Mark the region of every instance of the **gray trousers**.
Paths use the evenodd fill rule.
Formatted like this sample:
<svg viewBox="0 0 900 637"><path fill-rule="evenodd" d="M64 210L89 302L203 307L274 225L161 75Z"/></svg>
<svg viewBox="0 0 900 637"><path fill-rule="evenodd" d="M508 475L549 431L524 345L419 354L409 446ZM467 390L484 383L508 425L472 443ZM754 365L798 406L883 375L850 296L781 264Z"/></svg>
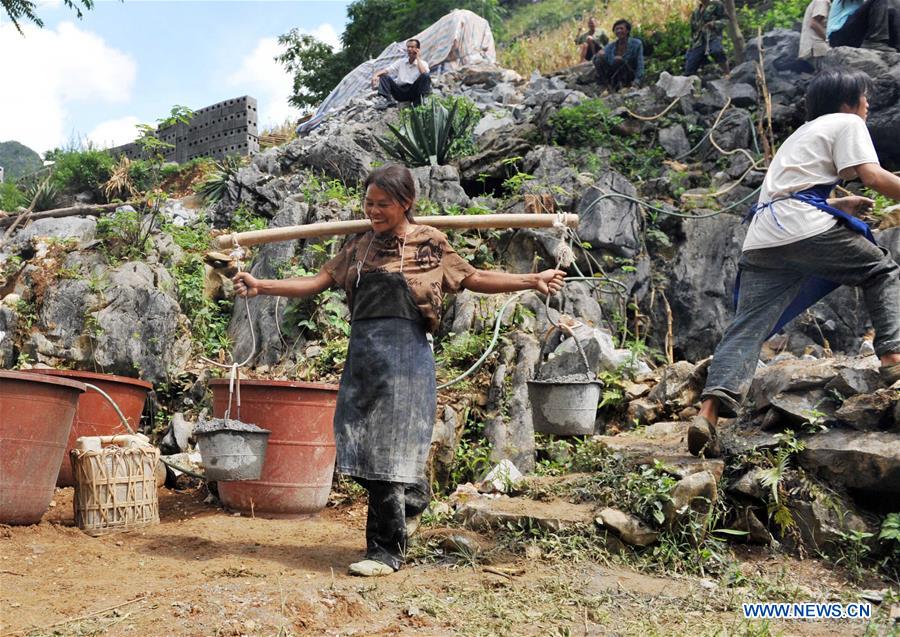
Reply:
<svg viewBox="0 0 900 637"><path fill-rule="evenodd" d="M740 259L741 287L736 315L716 349L701 399L716 398L720 401L720 414L727 417L735 417L753 377L762 345L784 311L794 298L807 275L815 275L841 284L860 287L863 292L864 302L876 332L874 347L878 356L900 351L900 267L885 248L873 244L860 235L840 224L820 235L778 247L746 251Z"/></svg>

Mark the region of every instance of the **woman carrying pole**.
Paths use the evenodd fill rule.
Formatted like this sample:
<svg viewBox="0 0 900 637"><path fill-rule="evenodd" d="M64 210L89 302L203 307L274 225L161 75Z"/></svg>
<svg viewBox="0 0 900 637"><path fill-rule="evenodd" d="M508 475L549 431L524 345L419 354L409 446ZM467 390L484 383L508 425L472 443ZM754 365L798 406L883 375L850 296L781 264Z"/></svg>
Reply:
<svg viewBox="0 0 900 637"><path fill-rule="evenodd" d="M426 334L438 331L445 293L466 289L482 293L498 293L532 289L548 295L561 290L565 272L551 269L529 275L477 270L455 252L441 232L431 227L414 223L415 185L411 172L401 165L387 165L374 170L365 180L364 210L373 230L351 237L338 255L326 263L317 275L283 280L260 280L243 271L234 277L235 291L239 296L273 295L295 297L311 296L333 286L345 289L351 310L350 344L341 380L334 423L338 471L353 478L369 491L365 560L350 564L350 573L362 576L386 575L398 570L403 562L408 539L407 522L414 523L430 501L430 487L425 473L436 409L435 361Z"/></svg>

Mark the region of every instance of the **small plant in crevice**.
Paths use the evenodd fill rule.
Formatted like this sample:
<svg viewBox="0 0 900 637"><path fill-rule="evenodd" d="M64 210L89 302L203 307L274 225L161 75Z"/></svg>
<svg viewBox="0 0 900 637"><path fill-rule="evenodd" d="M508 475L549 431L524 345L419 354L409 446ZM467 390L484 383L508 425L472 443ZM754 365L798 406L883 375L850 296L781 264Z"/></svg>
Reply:
<svg viewBox="0 0 900 637"><path fill-rule="evenodd" d="M764 451L769 467L761 471L759 479L762 485L769 490L767 505L769 515L778 527L782 535L796 532L796 522L790 509L787 505L787 494L784 481L794 456L800 453L805 447L804 443L796 438L793 430L788 429L774 436L779 442L774 454L769 451Z"/></svg>

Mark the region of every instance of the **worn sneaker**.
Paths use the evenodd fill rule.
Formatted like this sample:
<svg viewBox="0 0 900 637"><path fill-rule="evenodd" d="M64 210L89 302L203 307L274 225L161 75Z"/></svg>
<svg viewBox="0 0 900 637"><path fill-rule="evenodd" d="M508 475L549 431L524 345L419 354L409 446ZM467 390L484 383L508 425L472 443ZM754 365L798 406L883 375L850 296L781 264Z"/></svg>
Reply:
<svg viewBox="0 0 900 637"><path fill-rule="evenodd" d="M900 380L900 363L894 363L896 364L880 367L880 375L887 386L891 386L899 380Z"/></svg>
<svg viewBox="0 0 900 637"><path fill-rule="evenodd" d="M389 575L393 573L394 569L384 563L374 560L367 559L351 564L348 569L349 574L364 577L373 577Z"/></svg>
<svg viewBox="0 0 900 637"><path fill-rule="evenodd" d="M689 452L694 456L698 456L702 453L706 458L717 457L721 455L721 450L719 445L715 426L703 416L697 415L692 420L687 433L687 439Z"/></svg>

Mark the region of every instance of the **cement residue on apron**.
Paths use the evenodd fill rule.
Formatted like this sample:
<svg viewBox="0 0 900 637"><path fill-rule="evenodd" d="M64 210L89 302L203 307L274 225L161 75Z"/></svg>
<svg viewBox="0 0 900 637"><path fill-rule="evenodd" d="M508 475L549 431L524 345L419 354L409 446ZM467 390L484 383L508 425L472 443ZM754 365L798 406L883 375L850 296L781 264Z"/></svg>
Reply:
<svg viewBox="0 0 900 637"><path fill-rule="evenodd" d="M417 483L424 476L436 409L436 390L434 360L422 319L402 273L374 272L362 275L353 301L351 331L347 358L341 380L334 423L338 472L365 479Z"/></svg>

